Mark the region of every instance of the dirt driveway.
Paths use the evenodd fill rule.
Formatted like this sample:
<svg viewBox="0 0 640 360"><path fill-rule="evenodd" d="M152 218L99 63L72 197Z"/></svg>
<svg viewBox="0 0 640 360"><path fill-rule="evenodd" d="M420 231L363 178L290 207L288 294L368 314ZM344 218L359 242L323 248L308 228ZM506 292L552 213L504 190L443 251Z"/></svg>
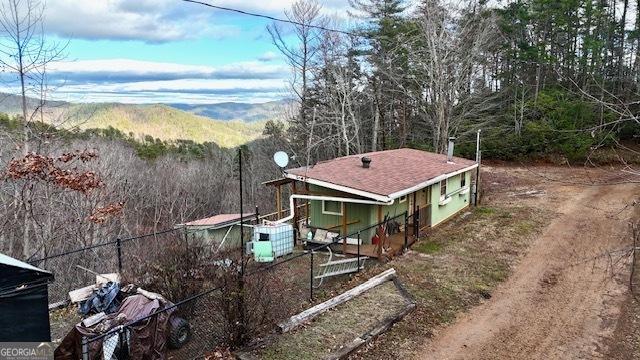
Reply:
<svg viewBox="0 0 640 360"><path fill-rule="evenodd" d="M634 208L625 206L640 195L640 185L624 184L605 186L591 186L544 181L540 188L548 194L543 197L512 198L508 201L523 201L554 209L558 215L535 241L507 281L498 286L491 299L460 316L452 325L439 329L419 353L419 359L560 359L606 358L606 345L616 326L621 304L625 300L628 263L623 251L616 251L629 247L628 222ZM551 174L557 178L568 179L561 174Z"/></svg>

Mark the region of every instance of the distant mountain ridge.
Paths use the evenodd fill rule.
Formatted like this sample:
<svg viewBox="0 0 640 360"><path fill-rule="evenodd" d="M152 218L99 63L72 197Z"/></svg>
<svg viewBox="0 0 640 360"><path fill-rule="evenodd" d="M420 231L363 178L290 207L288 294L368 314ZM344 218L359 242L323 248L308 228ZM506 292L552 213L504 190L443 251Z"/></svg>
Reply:
<svg viewBox="0 0 640 360"><path fill-rule="evenodd" d="M22 114L22 101L20 96L0 92L0 112L1 112L13 115L18 114ZM40 106L40 100L31 97L27 97L27 106L32 112ZM62 101L51 101L47 100L46 103L49 108L65 106L69 105L69 103Z"/></svg>
<svg viewBox="0 0 640 360"><path fill-rule="evenodd" d="M187 104L175 103L169 105L175 108L193 113L197 115L204 116L219 120L239 120L247 122L262 121L272 119L281 119L285 109L291 102L288 100L279 100L262 103L251 103L229 102L205 104Z"/></svg>
<svg viewBox="0 0 640 360"><path fill-rule="evenodd" d="M213 142L222 147L234 147L255 140L261 136L267 117L265 112L256 111L249 121L230 119L219 120L199 115L164 104L83 103L71 103L60 101L48 102L43 112L44 121L58 127L70 129L114 128L140 139L144 139L148 136L163 140L191 140L198 143ZM13 115L22 113L21 106L21 97L0 93L0 111ZM27 98L29 112L37 109L40 103L37 99ZM245 107L243 113L251 114L251 107ZM39 115L35 120L40 120Z"/></svg>
<svg viewBox="0 0 640 360"><path fill-rule="evenodd" d="M229 148L244 144L261 137L265 122L246 123L241 121L222 121L200 116L161 104L136 105L113 103L100 103L98 104L76 104L69 106L64 116L63 126L84 129L112 127L121 131L126 134L131 134L135 137L143 139L147 136L167 141L178 140L191 140L198 143L213 142L220 146Z"/></svg>

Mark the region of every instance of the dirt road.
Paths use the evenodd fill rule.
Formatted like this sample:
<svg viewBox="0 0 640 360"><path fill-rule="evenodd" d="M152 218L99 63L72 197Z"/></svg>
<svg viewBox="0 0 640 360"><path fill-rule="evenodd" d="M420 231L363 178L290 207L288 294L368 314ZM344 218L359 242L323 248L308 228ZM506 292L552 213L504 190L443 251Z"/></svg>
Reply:
<svg viewBox="0 0 640 360"><path fill-rule="evenodd" d="M630 201L640 195L640 186L631 184L607 186L558 185L549 183L544 186L548 197L535 199L539 206L553 207L558 215L534 242L526 256L521 260L508 280L497 288L491 299L459 317L453 324L436 332L434 338L426 343L418 358L423 359L577 359L605 357L607 339L612 336L626 289L626 258L623 251L608 253L628 246L627 223L633 211L629 208L621 211Z"/></svg>

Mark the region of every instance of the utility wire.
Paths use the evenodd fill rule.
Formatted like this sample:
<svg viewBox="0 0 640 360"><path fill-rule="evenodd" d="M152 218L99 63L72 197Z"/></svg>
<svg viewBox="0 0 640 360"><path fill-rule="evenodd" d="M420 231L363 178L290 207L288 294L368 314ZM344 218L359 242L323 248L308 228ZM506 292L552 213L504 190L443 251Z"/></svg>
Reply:
<svg viewBox="0 0 640 360"><path fill-rule="evenodd" d="M273 21L286 23L300 26L317 29L325 31L333 32L351 36L361 36L363 35L351 32L322 26L319 25L305 24L295 21L287 19L279 18L267 15L221 6L211 4L206 2L194 0L181 0L189 3L197 4L220 10L237 13L244 15L267 19Z"/></svg>

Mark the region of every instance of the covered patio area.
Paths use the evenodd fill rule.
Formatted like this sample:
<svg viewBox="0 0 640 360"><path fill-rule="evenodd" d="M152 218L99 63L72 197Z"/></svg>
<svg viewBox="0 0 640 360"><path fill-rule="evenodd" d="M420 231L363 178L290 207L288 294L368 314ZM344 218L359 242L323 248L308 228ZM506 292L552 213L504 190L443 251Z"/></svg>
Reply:
<svg viewBox="0 0 640 360"><path fill-rule="evenodd" d="M385 235L378 244L363 244L359 245L349 244L345 242L337 244L332 247L335 251L350 255L357 255L375 258L379 260L391 258L401 253L402 253L404 247L410 247L415 241L415 236L412 235L412 231L410 228L406 238L404 231L389 235Z"/></svg>

